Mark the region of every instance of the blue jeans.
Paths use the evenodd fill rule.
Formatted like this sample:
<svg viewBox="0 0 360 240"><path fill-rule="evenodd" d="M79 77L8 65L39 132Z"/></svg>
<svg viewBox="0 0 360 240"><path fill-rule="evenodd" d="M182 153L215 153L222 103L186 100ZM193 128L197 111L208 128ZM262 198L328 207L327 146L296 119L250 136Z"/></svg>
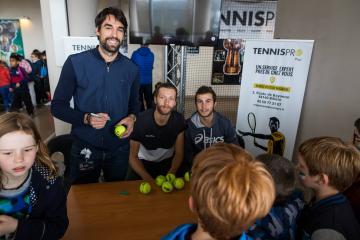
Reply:
<svg viewBox="0 0 360 240"><path fill-rule="evenodd" d="M9 110L11 104L11 100L10 95L9 86L3 86L5 87L0 87L0 93L2 97L3 100L4 110L7 111Z"/></svg>
<svg viewBox="0 0 360 240"><path fill-rule="evenodd" d="M104 177L105 181L109 182L114 181L120 181L125 179L126 173L128 168L129 152L129 144L124 145L113 151L109 151L97 148L85 142L81 141L77 139L74 139L71 150L70 167L69 179L67 180L67 184L78 183L94 183L98 182L101 171L103 169Z"/></svg>

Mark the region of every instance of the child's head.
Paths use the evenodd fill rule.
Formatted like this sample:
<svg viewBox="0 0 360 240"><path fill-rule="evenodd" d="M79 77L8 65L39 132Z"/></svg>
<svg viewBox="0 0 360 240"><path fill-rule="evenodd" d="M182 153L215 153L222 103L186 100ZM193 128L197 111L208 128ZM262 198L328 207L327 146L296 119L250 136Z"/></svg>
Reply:
<svg viewBox="0 0 360 240"><path fill-rule="evenodd" d="M47 153L47 149L42 141L39 133L33 121L25 114L11 112L13 113L7 113L0 116L0 179L4 180L3 176L5 176L9 179L18 177L18 176L27 174L34 162L39 162L45 165L50 169L52 176L56 176L56 170ZM1 182L0 189L3 187Z"/></svg>
<svg viewBox="0 0 360 240"><path fill-rule="evenodd" d="M10 56L10 66L13 67L17 67L19 62L20 62L20 58L18 54L14 53L13 52Z"/></svg>
<svg viewBox="0 0 360 240"><path fill-rule="evenodd" d="M275 190L273 181L271 176L266 170L262 163L254 160L252 156L240 147L232 144L219 143L201 152L196 156L192 170L190 208L196 212L199 218L201 227L214 238L219 239L230 239L239 235L255 222L256 218L261 218L266 215L272 206L275 196Z"/></svg>
<svg viewBox="0 0 360 240"><path fill-rule="evenodd" d="M275 183L276 193L276 202L282 202L294 191L296 182L295 169L294 165L287 159L279 155L271 154L262 154L258 156L257 155L256 159L262 162L273 178Z"/></svg>
<svg viewBox="0 0 360 240"><path fill-rule="evenodd" d="M355 181L359 173L360 167L360 154L352 144L346 143L340 139L335 137L317 137L308 140L301 144L299 150L299 162L298 166L302 183L307 187L315 189L325 184L334 188L339 191L343 191Z"/></svg>

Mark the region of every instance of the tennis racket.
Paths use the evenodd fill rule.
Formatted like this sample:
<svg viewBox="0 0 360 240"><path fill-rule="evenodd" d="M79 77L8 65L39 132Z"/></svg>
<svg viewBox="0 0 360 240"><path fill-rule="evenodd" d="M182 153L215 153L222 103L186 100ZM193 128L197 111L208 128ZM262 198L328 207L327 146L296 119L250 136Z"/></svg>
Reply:
<svg viewBox="0 0 360 240"><path fill-rule="evenodd" d="M254 113L253 112L249 112L248 114L247 121L248 119L248 124L250 128L252 133L254 134L255 133L256 125L256 118ZM257 138L253 137L254 144L256 143L256 139Z"/></svg>

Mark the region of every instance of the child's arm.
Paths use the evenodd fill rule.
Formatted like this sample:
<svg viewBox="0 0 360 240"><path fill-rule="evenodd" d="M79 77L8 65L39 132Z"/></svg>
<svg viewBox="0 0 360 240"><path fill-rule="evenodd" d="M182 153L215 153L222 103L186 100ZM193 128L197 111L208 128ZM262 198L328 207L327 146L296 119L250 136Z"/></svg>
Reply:
<svg viewBox="0 0 360 240"><path fill-rule="evenodd" d="M66 194L63 187L62 179L58 178L52 186L51 184L49 189L46 189L49 185L48 183L46 186L42 185L39 194L37 201L29 218L19 220L18 227L16 231L15 239L60 239L65 233L67 229L68 225L68 221L66 205Z"/></svg>

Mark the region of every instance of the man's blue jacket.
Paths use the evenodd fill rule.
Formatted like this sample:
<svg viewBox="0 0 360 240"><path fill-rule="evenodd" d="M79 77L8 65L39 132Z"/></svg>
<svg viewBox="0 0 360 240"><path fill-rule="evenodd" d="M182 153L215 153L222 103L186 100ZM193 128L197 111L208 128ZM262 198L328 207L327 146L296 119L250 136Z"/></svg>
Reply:
<svg viewBox="0 0 360 240"><path fill-rule="evenodd" d="M114 150L124 144L128 143L129 139L119 139L114 133L114 126L122 119L126 117L130 114L138 114L140 104L138 99L139 89L139 74L138 67L127 58L119 53L116 59L107 64L100 54L97 48L90 50L69 56L63 66L59 81L52 100L51 109L53 116L66 122L72 124L72 133L76 138L89 143L98 148L108 150ZM84 117L85 113L101 113L99 112L108 113L111 119L103 129L97 130L88 125L84 124ZM73 96L74 107L70 107L70 101Z"/></svg>

